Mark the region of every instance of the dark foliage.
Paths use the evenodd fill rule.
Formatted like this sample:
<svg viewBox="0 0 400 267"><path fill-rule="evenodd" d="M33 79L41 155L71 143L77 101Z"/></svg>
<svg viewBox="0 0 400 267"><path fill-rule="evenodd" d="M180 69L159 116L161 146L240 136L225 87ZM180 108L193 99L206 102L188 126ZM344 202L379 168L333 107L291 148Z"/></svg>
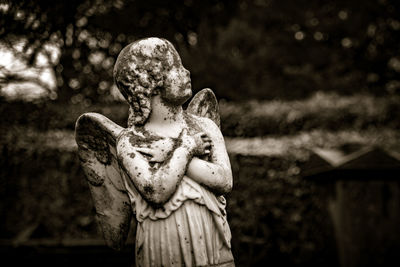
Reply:
<svg viewBox="0 0 400 267"><path fill-rule="evenodd" d="M25 59L28 64L34 65L37 53L43 50L45 43L57 46L61 51L60 59L52 62L57 77L59 102L69 101L86 105L100 101L110 100L110 90L112 86L112 68L116 57L122 47L137 39L150 36L164 37L172 41L182 56L184 63L192 73L194 88L210 87L216 91L217 97L232 100L239 100L255 98L266 99L293 99L306 97L316 91L335 91L341 94L351 94L355 92L370 92L377 95L398 94L400 86L400 61L398 50L400 23L398 19L400 10L398 1L391 0L353 1L285 1L270 0L200 1L162 1L158 0L142 1L110 1L106 0L66 1L6 1L1 10L0 33L1 42L13 49L17 41L24 41L24 49L17 54ZM21 81L11 73L2 78L2 84Z"/></svg>
<svg viewBox="0 0 400 267"><path fill-rule="evenodd" d="M335 266L336 258L333 229L324 205L323 191L310 182L302 180L298 173L301 162L293 158L267 157L249 157L236 155L231 157L232 166L235 182L235 189L228 197L228 217L233 235L232 245L238 266L263 266L268 263L273 266L279 266L283 263L294 266L313 265ZM75 151L71 152L47 149L19 148L7 145L2 145L2 157L0 177L2 201L0 207L0 211L6 215L0 224L0 238L12 239L16 237L21 244L27 240L44 239L61 240L75 238L102 238L94 217L94 212L88 188ZM132 237L128 242L133 243Z"/></svg>

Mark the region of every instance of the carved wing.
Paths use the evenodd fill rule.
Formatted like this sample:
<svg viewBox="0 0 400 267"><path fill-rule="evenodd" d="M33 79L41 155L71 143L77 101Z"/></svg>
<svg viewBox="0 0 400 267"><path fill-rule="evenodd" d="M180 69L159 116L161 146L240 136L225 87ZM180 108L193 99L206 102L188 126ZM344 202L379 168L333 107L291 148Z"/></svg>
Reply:
<svg viewBox="0 0 400 267"><path fill-rule="evenodd" d="M198 92L193 98L190 102L186 110L189 113L199 116L208 118L212 120L220 127L220 118L218 102L212 90L208 88L205 88Z"/></svg>
<svg viewBox="0 0 400 267"><path fill-rule="evenodd" d="M123 129L112 121L100 114L94 113L86 113L78 118L75 129L75 138L78 145L78 152L81 163L87 179L96 211L97 218L101 225L106 242L111 248L119 249L123 246L126 240L129 230L132 213L129 199L124 185L116 155L116 138Z"/></svg>

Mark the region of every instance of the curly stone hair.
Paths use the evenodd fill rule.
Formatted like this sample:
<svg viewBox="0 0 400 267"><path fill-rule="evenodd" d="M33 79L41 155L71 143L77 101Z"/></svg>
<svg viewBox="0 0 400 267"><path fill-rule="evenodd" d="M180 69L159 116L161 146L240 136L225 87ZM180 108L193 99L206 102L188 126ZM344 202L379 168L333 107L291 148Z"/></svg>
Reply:
<svg viewBox="0 0 400 267"><path fill-rule="evenodd" d="M172 44L168 40L157 38L146 38L134 42L125 47L120 53L115 64L113 72L115 82L120 91L130 105L128 123L128 128L137 125L143 125L149 117L151 112L151 98L156 88L163 88L164 82L164 75L172 66L174 59L178 54Z"/></svg>

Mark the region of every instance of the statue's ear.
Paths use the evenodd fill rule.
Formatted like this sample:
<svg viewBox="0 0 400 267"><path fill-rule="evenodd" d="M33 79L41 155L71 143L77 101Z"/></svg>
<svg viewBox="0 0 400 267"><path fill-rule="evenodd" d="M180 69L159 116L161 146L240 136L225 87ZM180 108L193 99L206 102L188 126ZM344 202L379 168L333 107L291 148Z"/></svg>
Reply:
<svg viewBox="0 0 400 267"><path fill-rule="evenodd" d="M193 98L190 102L186 111L197 116L206 117L214 121L214 123L220 128L220 118L218 102L215 95L211 89L205 88L198 92Z"/></svg>

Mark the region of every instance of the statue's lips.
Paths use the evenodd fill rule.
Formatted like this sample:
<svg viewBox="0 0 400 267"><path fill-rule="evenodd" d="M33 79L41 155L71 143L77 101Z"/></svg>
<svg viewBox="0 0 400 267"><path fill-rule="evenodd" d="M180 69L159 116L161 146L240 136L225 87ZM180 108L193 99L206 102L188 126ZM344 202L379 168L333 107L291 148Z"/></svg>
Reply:
<svg viewBox="0 0 400 267"><path fill-rule="evenodd" d="M185 83L182 87L183 90L191 90L192 88L190 80L189 82Z"/></svg>

